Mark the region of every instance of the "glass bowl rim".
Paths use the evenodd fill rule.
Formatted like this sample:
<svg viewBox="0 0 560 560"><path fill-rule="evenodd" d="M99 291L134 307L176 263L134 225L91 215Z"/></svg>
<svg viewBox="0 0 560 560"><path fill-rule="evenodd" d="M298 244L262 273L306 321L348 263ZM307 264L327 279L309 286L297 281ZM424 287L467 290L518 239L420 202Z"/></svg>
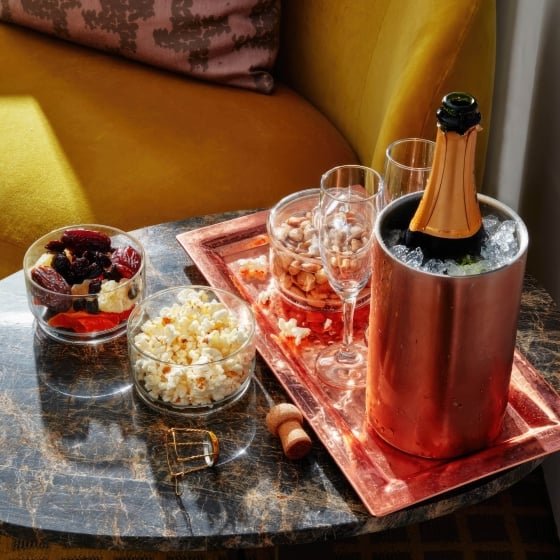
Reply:
<svg viewBox="0 0 560 560"><path fill-rule="evenodd" d="M140 252L141 260L140 267L132 277L125 279L126 281L121 283L119 282L114 288L106 289L103 294L107 294L121 289L143 274L145 267L145 263L146 259L144 247L135 236L125 231L115 227L101 224L88 224L74 224L54 229L38 238L27 248L23 258L23 269L26 280L36 289L43 291L45 293L53 294L57 296L68 298L71 300L84 298L84 294L62 294L44 287L34 281L31 275L31 271L34 267L36 263L30 265L26 262L30 256L32 251L43 245L43 250L46 242L56 238L56 234L61 234L68 230L75 229L88 229L95 230L100 227L103 233L114 232L113 235L121 235L130 239L137 246L133 247ZM100 294L88 294L87 296L92 299Z"/></svg>
<svg viewBox="0 0 560 560"><path fill-rule="evenodd" d="M316 263L320 260L320 256L315 257L299 254L291 248L280 241L273 233L274 228L273 221L280 212L284 211L288 205L298 200L305 199L311 199L316 196L318 204L321 188L311 188L292 193L281 199L270 211L267 217L266 224L270 247L275 249L280 250L294 256L294 259Z"/></svg>
<svg viewBox="0 0 560 560"><path fill-rule="evenodd" d="M127 320L127 327L126 332L129 345L137 352L145 358L161 364L176 368L191 368L195 370L221 364L248 349L251 344L254 348L254 352L256 352L256 343L254 340L256 332L256 317L251 307L248 302L238 295L228 290L204 285L194 284L190 285L175 286L163 289L147 296L138 303L133 310ZM240 346L233 352L217 360L210 361L202 364L184 364L160 359L140 349L135 342L131 334L136 317L142 313L146 305L159 297L173 293L177 294L187 289L200 290L207 292L212 292L218 295L221 294L231 297L242 305L250 319L250 329L248 335ZM134 326L136 328L141 332L140 324ZM217 301L222 301L218 297ZM181 303L176 301L174 303Z"/></svg>

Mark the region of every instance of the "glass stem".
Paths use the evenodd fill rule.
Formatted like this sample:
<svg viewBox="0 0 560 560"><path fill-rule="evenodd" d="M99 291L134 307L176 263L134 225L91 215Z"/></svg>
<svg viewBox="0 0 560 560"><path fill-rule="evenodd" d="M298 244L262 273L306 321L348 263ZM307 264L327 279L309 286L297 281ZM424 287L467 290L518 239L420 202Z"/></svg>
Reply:
<svg viewBox="0 0 560 560"><path fill-rule="evenodd" d="M343 352L348 359L351 359L355 354L353 347L353 336L354 314L357 296L352 297L347 297L343 299L343 339L342 343L343 347Z"/></svg>

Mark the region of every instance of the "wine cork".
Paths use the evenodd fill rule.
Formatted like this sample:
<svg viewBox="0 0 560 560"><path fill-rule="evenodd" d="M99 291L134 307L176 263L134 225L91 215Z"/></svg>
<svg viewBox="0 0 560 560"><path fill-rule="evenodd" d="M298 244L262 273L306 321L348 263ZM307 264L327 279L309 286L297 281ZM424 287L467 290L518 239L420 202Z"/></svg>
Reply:
<svg viewBox="0 0 560 560"><path fill-rule="evenodd" d="M280 438L285 455L290 459L300 459L310 451L312 442L309 436L302 428L303 416L299 410L294 405L287 403L282 403L273 407L266 416L266 423L270 432Z"/></svg>

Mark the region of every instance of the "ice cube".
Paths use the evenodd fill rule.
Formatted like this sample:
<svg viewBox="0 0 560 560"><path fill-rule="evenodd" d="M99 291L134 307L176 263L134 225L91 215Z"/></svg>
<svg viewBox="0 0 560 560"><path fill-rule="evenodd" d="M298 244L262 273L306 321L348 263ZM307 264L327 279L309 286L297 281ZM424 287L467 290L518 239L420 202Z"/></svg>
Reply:
<svg viewBox="0 0 560 560"><path fill-rule="evenodd" d="M422 264L424 257L421 248L410 249L404 245L397 245L392 248L392 252L396 258L409 266L415 268L419 268Z"/></svg>
<svg viewBox="0 0 560 560"><path fill-rule="evenodd" d="M498 268L511 261L515 256L518 250L518 242L516 234L517 229L514 221L506 220L499 225L482 246L481 250L481 254L483 258L489 261L489 266L493 268Z"/></svg>
<svg viewBox="0 0 560 560"><path fill-rule="evenodd" d="M497 215L483 216L483 223L486 234L482 244L480 256L475 259L469 258L466 262L446 261L431 259L425 262L421 249L410 249L400 243L404 232L397 230L392 230L385 235L384 239L394 256L409 266L434 274L446 274L456 276L479 274L502 267L512 261L515 257L519 248L516 222L512 220L501 220Z"/></svg>
<svg viewBox="0 0 560 560"><path fill-rule="evenodd" d="M483 223L483 227L486 233L491 236L500 225L500 221L498 217L494 215L488 215L483 217L482 221Z"/></svg>
<svg viewBox="0 0 560 560"><path fill-rule="evenodd" d="M422 267L422 270L429 273L438 274L446 274L447 272L448 264L440 259L428 259Z"/></svg>

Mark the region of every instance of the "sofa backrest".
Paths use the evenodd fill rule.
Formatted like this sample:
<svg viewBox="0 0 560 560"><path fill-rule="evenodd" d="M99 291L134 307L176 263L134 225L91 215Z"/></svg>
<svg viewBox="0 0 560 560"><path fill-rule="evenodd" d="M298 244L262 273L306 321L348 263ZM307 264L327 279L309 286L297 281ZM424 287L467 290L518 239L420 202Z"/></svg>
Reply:
<svg viewBox="0 0 560 560"><path fill-rule="evenodd" d="M490 123L495 61L495 0L360 0L330 2L323 0L283 0L280 52L277 68L280 77L319 108L339 129L350 142L362 162L382 170L385 149L394 140L407 137L435 138L435 112L445 94L451 91L466 91L478 98L483 120L477 148L477 175L480 190Z"/></svg>

